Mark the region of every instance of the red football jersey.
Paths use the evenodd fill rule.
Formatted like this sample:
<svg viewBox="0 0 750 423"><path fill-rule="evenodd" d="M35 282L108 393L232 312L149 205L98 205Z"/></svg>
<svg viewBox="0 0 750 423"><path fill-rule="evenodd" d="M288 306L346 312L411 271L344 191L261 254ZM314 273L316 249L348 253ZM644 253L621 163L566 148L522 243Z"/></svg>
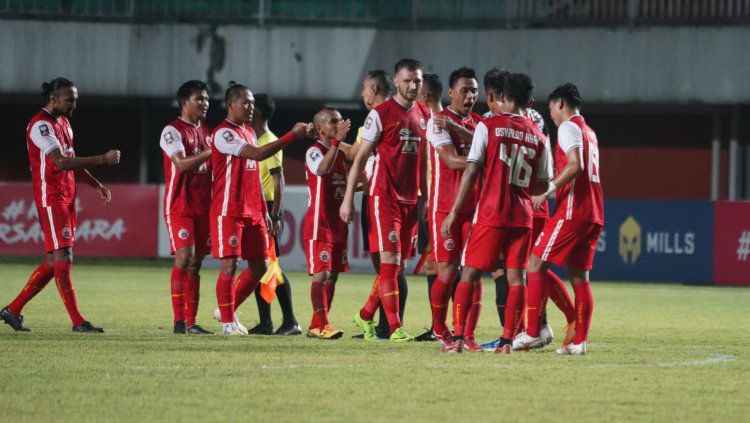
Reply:
<svg viewBox="0 0 750 423"><path fill-rule="evenodd" d="M209 214L211 198L211 160L204 162L198 169L187 172L178 172L170 157L181 152L186 157L196 156L210 147L211 129L201 123L195 125L182 119L178 118L164 128L161 135L160 144L163 151L164 174L166 184L164 198L164 215L177 214L195 216L203 216Z"/></svg>
<svg viewBox="0 0 750 423"><path fill-rule="evenodd" d="M44 108L32 118L27 127L26 138L35 200L37 207L46 207L50 205L65 205L74 204L76 192L74 170L60 170L47 154L59 148L63 156L74 157L73 140L73 132L68 119L64 116L56 117Z"/></svg>
<svg viewBox="0 0 750 423"><path fill-rule="evenodd" d="M337 152L331 168L327 175L320 176L316 174L324 156L330 150L322 142L318 141L306 151L305 169L309 198L308 209L303 221L302 237L304 241L313 240L324 241L334 243L346 243L348 235L348 225L339 216L339 212L346 189L347 167L344 154Z"/></svg>
<svg viewBox="0 0 750 423"><path fill-rule="evenodd" d="M212 196L210 214L214 216L225 216L262 218L267 209L262 193L258 164L255 160L239 158L242 148L248 143L255 146L256 136L253 130L246 124L238 125L228 120L224 120L221 124L214 129L212 136L212 157L213 175Z"/></svg>
<svg viewBox="0 0 750 423"><path fill-rule="evenodd" d="M431 181L430 198L430 212L450 212L451 208L459 187L462 174L462 170L452 170L440 159L437 148L444 145L452 144L457 154L461 156L468 156L470 145L458 137L451 136L449 132L435 126L433 117L428 123L427 139L430 143ZM472 112L464 118L449 108L437 113L446 116L458 124L474 132L477 124L482 121L482 116ZM474 213L478 196L481 181L477 181L473 191L467 198L459 214L470 215Z"/></svg>
<svg viewBox="0 0 750 423"><path fill-rule="evenodd" d="M473 222L491 226L526 227L531 228L533 211L531 196L534 182L531 181L549 179L548 160L546 156L550 154L545 147L545 136L529 118L520 115L505 113L493 116L478 124L475 131L468 160L484 165L483 184Z"/></svg>
<svg viewBox="0 0 750 423"><path fill-rule="evenodd" d="M583 170L571 183L559 188L556 195L557 200L555 216L562 219L585 221L603 225L604 219L604 212L603 195L600 177L598 141L595 133L586 123L583 117L576 114L567 121L562 123L558 129L558 138L555 161L557 173L561 172L568 161L566 153L572 148L579 147L582 156L580 161L583 165Z"/></svg>
<svg viewBox="0 0 750 423"><path fill-rule="evenodd" d="M366 119L362 136L363 141L377 143L377 153L370 185L369 195L389 196L404 204L416 204L420 183L420 158L425 152L425 132L431 112L427 106L420 102L415 102L410 109L406 109L391 97L372 110Z"/></svg>

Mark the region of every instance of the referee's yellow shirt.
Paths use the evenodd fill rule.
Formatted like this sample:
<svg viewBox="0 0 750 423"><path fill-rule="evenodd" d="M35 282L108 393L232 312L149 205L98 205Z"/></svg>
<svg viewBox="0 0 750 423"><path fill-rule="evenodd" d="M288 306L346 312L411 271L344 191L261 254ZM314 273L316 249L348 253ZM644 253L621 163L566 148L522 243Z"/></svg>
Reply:
<svg viewBox="0 0 750 423"><path fill-rule="evenodd" d="M282 167L283 156L283 152L280 150L272 156L260 162L260 175L264 199L269 202L274 200L274 191L275 185L270 171ZM278 139L276 135L269 131L267 131L257 139L257 146L259 147L274 141Z"/></svg>

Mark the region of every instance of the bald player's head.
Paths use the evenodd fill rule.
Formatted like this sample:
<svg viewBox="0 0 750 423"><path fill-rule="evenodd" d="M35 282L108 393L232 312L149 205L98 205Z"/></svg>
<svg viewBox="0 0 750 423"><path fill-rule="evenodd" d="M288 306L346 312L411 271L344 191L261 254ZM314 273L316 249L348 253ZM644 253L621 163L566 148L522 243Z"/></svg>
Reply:
<svg viewBox="0 0 750 423"><path fill-rule="evenodd" d="M341 119L341 115L337 110L330 108L323 108L314 115L313 122L315 129L320 137L328 139L334 137L336 132L336 126Z"/></svg>

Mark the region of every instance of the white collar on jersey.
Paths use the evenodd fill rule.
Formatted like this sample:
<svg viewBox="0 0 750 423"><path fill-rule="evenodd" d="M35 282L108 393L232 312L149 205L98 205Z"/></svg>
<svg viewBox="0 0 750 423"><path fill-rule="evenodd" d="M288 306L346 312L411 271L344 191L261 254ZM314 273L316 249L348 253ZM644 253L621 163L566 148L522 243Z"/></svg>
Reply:
<svg viewBox="0 0 750 423"><path fill-rule="evenodd" d="M227 118L226 117L225 121L236 127L241 128L243 128L244 124L238 124L233 122Z"/></svg>
<svg viewBox="0 0 750 423"><path fill-rule="evenodd" d="M471 116L471 112L465 116L462 115L454 110L449 106L447 106L446 109L447 110L452 113L458 117L463 121L464 121L468 120Z"/></svg>
<svg viewBox="0 0 750 423"><path fill-rule="evenodd" d="M184 119L180 116L178 116L178 119L194 127L195 128L199 128L201 124L201 122L199 119L198 124L194 124Z"/></svg>
<svg viewBox="0 0 750 423"><path fill-rule="evenodd" d="M61 116L56 116L49 110L45 107L43 107L42 110L43 110L57 121L59 121L60 117Z"/></svg>

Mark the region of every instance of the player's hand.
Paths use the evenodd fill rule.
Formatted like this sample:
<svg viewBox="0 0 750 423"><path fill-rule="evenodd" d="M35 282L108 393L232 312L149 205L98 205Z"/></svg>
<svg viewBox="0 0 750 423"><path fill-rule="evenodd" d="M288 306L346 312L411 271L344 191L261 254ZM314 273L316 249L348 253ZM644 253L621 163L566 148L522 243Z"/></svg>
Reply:
<svg viewBox="0 0 750 423"><path fill-rule="evenodd" d="M306 126L305 133L305 137L308 138L317 138L318 136L317 132L313 123L307 123Z"/></svg>
<svg viewBox="0 0 750 423"><path fill-rule="evenodd" d="M100 195L105 205L108 205L111 201L111 192L109 189L102 185L100 185L100 186L96 188Z"/></svg>
<svg viewBox="0 0 750 423"><path fill-rule="evenodd" d="M115 165L119 163L120 161L121 152L118 150L108 150L104 155L104 161L106 165Z"/></svg>
<svg viewBox="0 0 750 423"><path fill-rule="evenodd" d="M301 122L297 122L293 127L291 131L294 135L294 139L298 139L306 137L309 130L309 124Z"/></svg>
<svg viewBox="0 0 750 423"><path fill-rule="evenodd" d="M446 116L441 114L433 116L433 120L436 126L440 129L444 129L448 131L452 130L451 129L455 124L455 122L454 122Z"/></svg>
<svg viewBox="0 0 750 423"><path fill-rule="evenodd" d="M536 195L538 196L532 196L532 200L534 210L539 210L542 205L546 202L548 198L548 194L544 193L546 194Z"/></svg>
<svg viewBox="0 0 750 423"><path fill-rule="evenodd" d="M455 216L453 212L450 212L443 221L443 223L441 227L441 232L442 236L446 239L451 238L451 228L455 219Z"/></svg>
<svg viewBox="0 0 750 423"><path fill-rule="evenodd" d="M340 208L339 215L342 220L343 221L348 224L352 222L353 218L354 207L353 200L348 200L344 199Z"/></svg>
<svg viewBox="0 0 750 423"><path fill-rule="evenodd" d="M343 120L338 122L337 124L335 138L340 141L343 141L348 133L351 127L351 122L348 118L347 120Z"/></svg>
<svg viewBox="0 0 750 423"><path fill-rule="evenodd" d="M273 236L274 235L273 230L273 222L270 217L270 215L266 212L264 217L265 219L266 226L271 236Z"/></svg>

